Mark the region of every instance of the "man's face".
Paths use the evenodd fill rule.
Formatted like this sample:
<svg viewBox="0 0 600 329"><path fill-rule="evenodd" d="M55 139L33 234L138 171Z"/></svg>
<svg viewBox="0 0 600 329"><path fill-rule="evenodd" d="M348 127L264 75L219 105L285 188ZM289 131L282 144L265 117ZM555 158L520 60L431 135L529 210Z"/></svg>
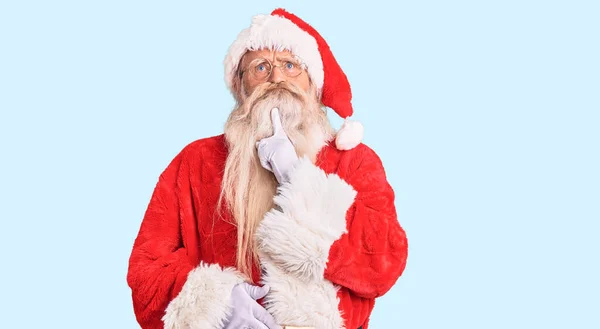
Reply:
<svg viewBox="0 0 600 329"><path fill-rule="evenodd" d="M297 87L308 93L310 88L310 80L307 71L303 69L295 57L288 51L259 50L257 51L250 51L245 54L241 61L240 68L242 71L241 84L242 82L242 91L246 97L252 93L256 87L263 83L276 83L284 81Z"/></svg>
<svg viewBox="0 0 600 329"><path fill-rule="evenodd" d="M248 164L256 158L256 142L273 134L273 127L271 117L271 110L278 107L282 125L288 137L295 147L299 156L307 155L311 158L315 157L317 152L332 135L333 131L319 101L315 87L311 82L307 71L299 65L296 58L289 51L275 51L263 50L247 52L240 63L240 71L241 75L236 81L236 99L238 103L230 115L225 126L225 133L231 154L240 154L236 160L235 155L231 157L232 161L236 161Z"/></svg>

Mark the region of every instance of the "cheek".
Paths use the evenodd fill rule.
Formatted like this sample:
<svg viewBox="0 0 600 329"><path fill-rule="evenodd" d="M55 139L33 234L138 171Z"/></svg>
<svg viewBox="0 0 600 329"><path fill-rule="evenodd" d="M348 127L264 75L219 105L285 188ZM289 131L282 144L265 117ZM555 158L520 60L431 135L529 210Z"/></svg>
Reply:
<svg viewBox="0 0 600 329"><path fill-rule="evenodd" d="M242 84L243 89L242 90L245 94L247 96L251 95L254 89L256 88L257 84L250 79L248 78L243 78Z"/></svg>
<svg viewBox="0 0 600 329"><path fill-rule="evenodd" d="M299 82L299 86L305 91L308 92L310 87L310 83L309 79L307 75L302 75Z"/></svg>

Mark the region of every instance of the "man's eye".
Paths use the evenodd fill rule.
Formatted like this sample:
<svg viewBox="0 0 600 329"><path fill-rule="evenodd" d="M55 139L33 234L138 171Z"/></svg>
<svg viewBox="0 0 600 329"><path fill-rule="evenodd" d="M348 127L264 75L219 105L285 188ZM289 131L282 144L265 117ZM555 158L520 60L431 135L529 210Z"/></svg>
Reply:
<svg viewBox="0 0 600 329"><path fill-rule="evenodd" d="M289 62L286 63L286 68L289 69L293 69L295 65L293 63Z"/></svg>
<svg viewBox="0 0 600 329"><path fill-rule="evenodd" d="M263 71L266 70L266 65L262 64L259 64L257 67L258 72L259 71Z"/></svg>

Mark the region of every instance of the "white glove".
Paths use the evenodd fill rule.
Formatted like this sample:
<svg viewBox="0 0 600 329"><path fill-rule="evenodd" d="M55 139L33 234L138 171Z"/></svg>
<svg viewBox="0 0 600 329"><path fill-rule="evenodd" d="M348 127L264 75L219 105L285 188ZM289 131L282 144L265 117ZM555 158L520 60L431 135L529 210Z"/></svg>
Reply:
<svg viewBox="0 0 600 329"><path fill-rule="evenodd" d="M269 171L273 172L278 182L281 184L287 181L289 173L295 164L299 159L292 143L289 139L284 130L278 112L278 108L274 108L271 112L271 118L274 132L273 136L263 139L256 143L259 158L262 166Z"/></svg>
<svg viewBox="0 0 600 329"><path fill-rule="evenodd" d="M231 299L232 313L225 326L224 329L281 329L281 326L277 325L272 315L255 300L265 297L270 288L266 286L260 287L243 282L234 286L231 295Z"/></svg>

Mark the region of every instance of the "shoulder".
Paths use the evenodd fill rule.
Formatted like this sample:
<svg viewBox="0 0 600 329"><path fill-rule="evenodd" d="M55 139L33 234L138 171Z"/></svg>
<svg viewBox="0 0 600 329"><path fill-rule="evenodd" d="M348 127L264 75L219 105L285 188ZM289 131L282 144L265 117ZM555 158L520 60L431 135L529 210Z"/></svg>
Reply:
<svg viewBox="0 0 600 329"><path fill-rule="evenodd" d="M326 157L331 160L335 159L339 166L344 167L350 170L380 169L383 170L383 163L378 153L371 147L365 143L361 143L349 150L338 150L332 142L326 146Z"/></svg>
<svg viewBox="0 0 600 329"><path fill-rule="evenodd" d="M349 150L339 150L334 146L328 146L327 152L329 161L336 168L331 171L334 172L351 185L361 194L368 192L392 192L392 187L388 181L386 171L383 163L379 155L373 148L366 144L362 143Z"/></svg>
<svg viewBox="0 0 600 329"><path fill-rule="evenodd" d="M360 143L354 148L346 152L348 153L347 156L355 159L360 161L362 166L364 164L368 164L372 163L378 165L382 165L381 159L377 152L372 148L366 144Z"/></svg>
<svg viewBox="0 0 600 329"><path fill-rule="evenodd" d="M182 166L187 167L195 167L202 162L219 160L226 157L226 144L224 134L212 136L197 139L185 145L177 151L176 155L172 159L166 169L164 170L163 175L168 172L177 172Z"/></svg>
<svg viewBox="0 0 600 329"><path fill-rule="evenodd" d="M205 161L213 159L214 160L222 158L226 156L227 149L224 134L214 136L206 137L195 140L187 144L180 150L176 156L176 158L180 158L182 162L196 162L201 160Z"/></svg>
<svg viewBox="0 0 600 329"><path fill-rule="evenodd" d="M347 151L347 154L345 155L352 164L352 168L354 168L355 173L365 178L365 180L378 181L382 182L387 181L384 165L380 156L374 149L363 143L361 143L351 150Z"/></svg>
<svg viewBox="0 0 600 329"><path fill-rule="evenodd" d="M185 145L178 154L184 157L194 157L198 155L215 152L220 153L226 151L226 144L224 134L214 136L206 137L195 140Z"/></svg>
<svg viewBox="0 0 600 329"><path fill-rule="evenodd" d="M373 183L387 183L387 177L383 163L378 153L371 147L365 143L361 143L349 150L340 150L336 148L334 143L328 143L324 148L319 158L319 166L328 173L334 173L358 188L364 184Z"/></svg>

